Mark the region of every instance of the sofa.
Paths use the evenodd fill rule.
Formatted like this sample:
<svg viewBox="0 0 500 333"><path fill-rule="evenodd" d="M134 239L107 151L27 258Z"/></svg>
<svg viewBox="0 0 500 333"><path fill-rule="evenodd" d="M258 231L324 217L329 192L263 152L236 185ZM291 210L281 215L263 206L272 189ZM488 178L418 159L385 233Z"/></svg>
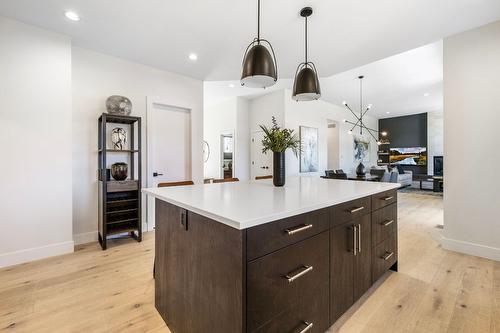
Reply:
<svg viewBox="0 0 500 333"><path fill-rule="evenodd" d="M391 177L391 173L398 173L397 174L397 181L391 180L395 182L399 183L402 187L411 186L413 179L413 172L406 170L399 170L404 172L400 173L396 168L391 169L390 173L386 166L375 166L370 169L370 174L378 176L381 181L385 181L389 182L391 179L395 179L395 177Z"/></svg>

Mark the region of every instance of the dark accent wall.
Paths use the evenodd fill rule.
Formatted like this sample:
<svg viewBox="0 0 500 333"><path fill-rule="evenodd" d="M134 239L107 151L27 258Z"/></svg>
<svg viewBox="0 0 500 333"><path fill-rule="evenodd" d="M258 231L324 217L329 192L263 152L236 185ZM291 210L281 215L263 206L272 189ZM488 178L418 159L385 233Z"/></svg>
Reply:
<svg viewBox="0 0 500 333"><path fill-rule="evenodd" d="M427 113L422 113L420 114L382 119L379 120L379 131L388 131L388 138L390 142L389 148L427 147ZM412 171L416 174L427 174L427 166L403 166L403 169Z"/></svg>

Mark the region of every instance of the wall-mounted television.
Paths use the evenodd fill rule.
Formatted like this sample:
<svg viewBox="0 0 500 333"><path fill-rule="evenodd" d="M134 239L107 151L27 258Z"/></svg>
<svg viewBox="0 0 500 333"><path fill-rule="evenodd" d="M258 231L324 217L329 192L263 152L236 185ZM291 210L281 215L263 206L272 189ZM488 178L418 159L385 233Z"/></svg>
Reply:
<svg viewBox="0 0 500 333"><path fill-rule="evenodd" d="M427 149L424 147L411 147L409 148L390 148L390 163L393 164L405 165L426 166L427 164Z"/></svg>

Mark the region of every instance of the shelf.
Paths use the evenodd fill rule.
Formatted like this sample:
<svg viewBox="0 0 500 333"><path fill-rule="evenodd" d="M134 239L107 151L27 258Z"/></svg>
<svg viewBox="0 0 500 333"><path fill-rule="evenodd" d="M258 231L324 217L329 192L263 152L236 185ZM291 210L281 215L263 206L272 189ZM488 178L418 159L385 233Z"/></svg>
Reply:
<svg viewBox="0 0 500 333"><path fill-rule="evenodd" d="M105 114L107 124L108 123L109 123L130 124L128 125L132 124L140 120L140 117L128 116L119 115Z"/></svg>
<svg viewBox="0 0 500 333"><path fill-rule="evenodd" d="M138 228L134 227L128 227L124 228L118 228L110 230L107 231L107 235L113 235L117 234L126 233L134 231L138 231Z"/></svg>
<svg viewBox="0 0 500 333"><path fill-rule="evenodd" d="M112 199L107 201L108 204L122 204L134 202L138 200L137 198L134 198L130 199L115 199L117 200Z"/></svg>
<svg viewBox="0 0 500 333"><path fill-rule="evenodd" d="M125 209L113 211L108 211L107 214L111 214L126 213L133 212L138 210L138 208L127 208L129 209Z"/></svg>
<svg viewBox="0 0 500 333"><path fill-rule="evenodd" d="M120 150L116 149L106 149L105 151L109 153L136 153L140 151L138 150L132 149L124 149ZM99 153L102 153L102 149L99 149Z"/></svg>
<svg viewBox="0 0 500 333"><path fill-rule="evenodd" d="M126 223L130 224L132 222L136 222L138 220L137 216L136 218L132 218L121 220L119 220L105 223L109 226L110 225L122 224Z"/></svg>

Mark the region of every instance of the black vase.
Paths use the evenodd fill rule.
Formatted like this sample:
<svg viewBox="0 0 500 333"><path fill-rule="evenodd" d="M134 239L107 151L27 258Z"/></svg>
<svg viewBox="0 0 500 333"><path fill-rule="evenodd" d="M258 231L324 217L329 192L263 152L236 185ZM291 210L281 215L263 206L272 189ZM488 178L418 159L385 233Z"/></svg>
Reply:
<svg viewBox="0 0 500 333"><path fill-rule="evenodd" d="M285 182L285 153L283 152L273 152L273 185L279 187L284 186Z"/></svg>
<svg viewBox="0 0 500 333"><path fill-rule="evenodd" d="M364 177L365 175L365 166L361 163L363 162L360 162L356 169L356 173L358 177Z"/></svg>
<svg viewBox="0 0 500 333"><path fill-rule="evenodd" d="M128 175L128 166L127 164L122 162L117 162L119 163L114 163L111 167L111 174L114 179L118 181L122 181L126 179Z"/></svg>

